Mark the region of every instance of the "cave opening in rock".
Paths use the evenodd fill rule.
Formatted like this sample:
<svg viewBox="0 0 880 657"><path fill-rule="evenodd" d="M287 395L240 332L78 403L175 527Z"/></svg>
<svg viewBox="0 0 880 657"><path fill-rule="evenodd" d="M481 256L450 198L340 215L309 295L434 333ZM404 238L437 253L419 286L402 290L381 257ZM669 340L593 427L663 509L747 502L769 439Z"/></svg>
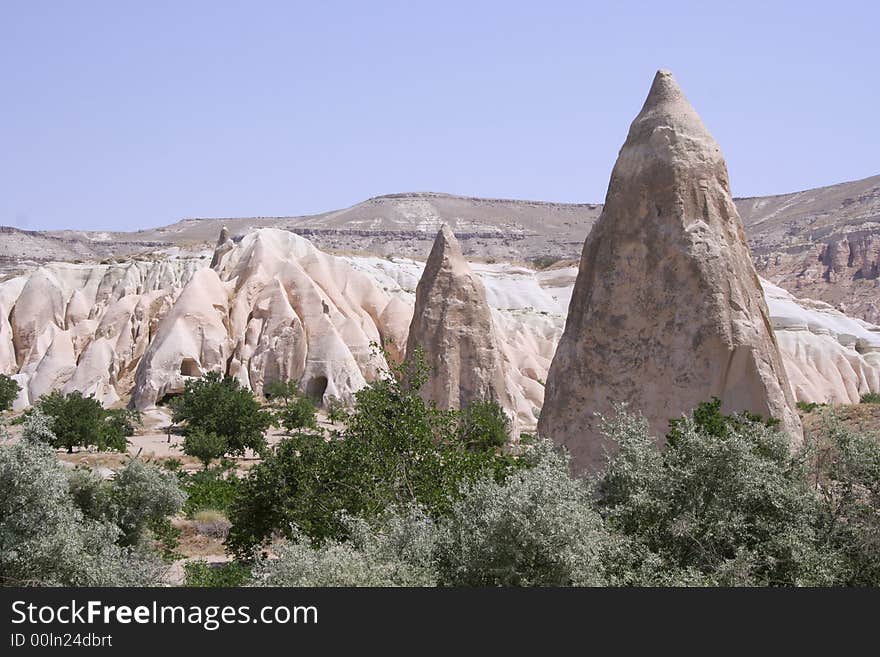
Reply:
<svg viewBox="0 0 880 657"><path fill-rule="evenodd" d="M311 379L306 386L306 394L314 401L319 404L321 404L328 384L328 379L324 376L318 376Z"/></svg>
<svg viewBox="0 0 880 657"><path fill-rule="evenodd" d="M201 374L199 366L195 359L191 358L184 358L181 363L180 369L180 373L185 376L196 377L202 376Z"/></svg>

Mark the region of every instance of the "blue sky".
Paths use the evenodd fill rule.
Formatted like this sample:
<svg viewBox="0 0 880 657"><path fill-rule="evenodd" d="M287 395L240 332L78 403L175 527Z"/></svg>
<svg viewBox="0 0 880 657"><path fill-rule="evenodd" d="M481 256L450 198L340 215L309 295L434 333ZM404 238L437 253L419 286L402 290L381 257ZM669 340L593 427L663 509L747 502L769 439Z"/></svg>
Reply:
<svg viewBox="0 0 880 657"><path fill-rule="evenodd" d="M880 174L880 3L874 2L529 2L209 2L0 1L0 224L30 228L137 229L197 216L295 215L337 209L379 194L430 190L470 195L575 202L602 202L614 159L659 67L671 69L725 152L735 196L780 193Z"/></svg>

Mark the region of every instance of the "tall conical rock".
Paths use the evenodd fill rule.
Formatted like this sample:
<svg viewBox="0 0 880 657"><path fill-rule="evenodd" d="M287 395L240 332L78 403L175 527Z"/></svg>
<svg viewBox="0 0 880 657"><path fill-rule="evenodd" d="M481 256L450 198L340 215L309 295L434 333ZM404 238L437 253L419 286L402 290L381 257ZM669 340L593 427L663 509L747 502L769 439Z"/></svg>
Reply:
<svg viewBox="0 0 880 657"><path fill-rule="evenodd" d="M778 419L794 441L802 440L802 430L758 278L750 256L741 221L731 197L727 169L721 151L669 72L659 71L644 106L632 124L611 176L603 212L585 242L565 329L548 374L544 406L539 421L539 433L568 448L578 469L593 469L603 464L606 448L597 414L612 415L615 403L624 402L644 415L660 444L668 428L669 421L714 396L721 399L723 413L746 410Z"/></svg>
<svg viewBox="0 0 880 657"><path fill-rule="evenodd" d="M502 345L495 327L483 283L472 271L463 256L460 245L449 227L444 224L437 235L417 287L414 314L410 325L407 343L407 358L411 358L417 346L423 349L430 369L429 378L421 391L424 398L435 401L441 409L459 409L476 400L493 400L514 416L516 406L510 392Z"/></svg>

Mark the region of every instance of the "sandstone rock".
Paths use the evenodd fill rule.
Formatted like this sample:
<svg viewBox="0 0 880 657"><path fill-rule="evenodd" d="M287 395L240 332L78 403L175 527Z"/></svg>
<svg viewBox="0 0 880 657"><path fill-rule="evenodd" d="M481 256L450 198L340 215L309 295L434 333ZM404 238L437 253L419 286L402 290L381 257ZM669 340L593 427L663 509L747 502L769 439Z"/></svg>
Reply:
<svg viewBox="0 0 880 657"><path fill-rule="evenodd" d="M224 258L228 253L234 249L234 243L230 236L229 232L226 226L222 226L210 265L211 269L219 269L223 264Z"/></svg>
<svg viewBox="0 0 880 657"><path fill-rule="evenodd" d="M730 194L727 170L719 148L668 72L660 71L619 155L611 177L603 213L586 240L564 332L548 374L545 400L538 432L569 448L578 469L600 467L607 449L596 413L611 414L616 401L642 412L660 443L670 420L713 396L720 397L724 413L745 410L777 418L795 443L802 439L802 431L767 309L745 239L743 228Z"/></svg>
<svg viewBox="0 0 880 657"><path fill-rule="evenodd" d="M495 401L513 416L518 414L500 341L482 282L471 270L464 258L457 240L448 226L443 225L438 233L417 287L414 314L408 332L407 357L411 359L417 347L423 349L430 369L429 377L421 391L422 395L444 409L461 409L473 401Z"/></svg>

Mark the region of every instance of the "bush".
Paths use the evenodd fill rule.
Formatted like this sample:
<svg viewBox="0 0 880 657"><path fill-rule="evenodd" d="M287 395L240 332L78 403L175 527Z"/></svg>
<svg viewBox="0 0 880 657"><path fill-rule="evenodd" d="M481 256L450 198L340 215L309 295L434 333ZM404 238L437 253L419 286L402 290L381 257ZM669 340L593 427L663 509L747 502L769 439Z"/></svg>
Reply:
<svg viewBox="0 0 880 657"><path fill-rule="evenodd" d="M347 409L343 401L335 397L332 397L328 399L326 406L327 410L327 416L329 421L334 424L344 424L348 417Z"/></svg>
<svg viewBox="0 0 880 657"><path fill-rule="evenodd" d="M0 412L2 412L10 410L21 389L17 381L4 374L0 374Z"/></svg>
<svg viewBox="0 0 880 657"><path fill-rule="evenodd" d="M860 397L860 403L865 404L880 404L880 393L869 392L864 394Z"/></svg>
<svg viewBox="0 0 880 657"><path fill-rule="evenodd" d="M664 452L657 452L643 419L622 412L604 425L606 436L620 448L598 480L599 507L609 531L620 539L630 556L621 563L619 550L609 564L609 576L616 584L695 583L727 585L792 585L829 583L832 561L819 549L814 525L816 500L802 473L790 456L788 439L765 423L744 415L722 416L719 411L716 400L700 405L690 416L673 421Z"/></svg>
<svg viewBox="0 0 880 657"><path fill-rule="evenodd" d="M254 570L254 584L264 586L301 587L332 586L432 586L436 584L436 575L432 562L433 547L436 539L435 527L431 520L414 507L408 511L388 516L375 527L364 521L348 518L344 520L349 540L341 542L331 538L319 547L311 547L306 537L298 536L277 546L277 558L259 560Z"/></svg>
<svg viewBox="0 0 880 657"><path fill-rule="evenodd" d="M201 471L191 475L181 473L183 490L187 493L187 498L183 508L185 515L191 518L200 511L207 509L214 509L224 513L228 513L241 485L241 481L235 476L231 474L224 476L226 472L223 468L215 468Z"/></svg>
<svg viewBox="0 0 880 657"><path fill-rule="evenodd" d="M823 542L822 550L837 557L838 570L835 583L853 586L880 586L880 443L876 437L857 434L847 429L834 418L826 419L821 442L807 445L806 456L810 478L819 494L818 533Z"/></svg>
<svg viewBox="0 0 880 657"><path fill-rule="evenodd" d="M225 438L214 433L206 433L203 429L195 428L187 432L184 438L183 447L183 452L188 455L198 459L202 462L204 470L207 470L212 460L220 458L227 452L228 446Z"/></svg>
<svg viewBox="0 0 880 657"><path fill-rule="evenodd" d="M297 395L287 398L282 407L276 411L276 419L288 432L292 432L305 429L314 429L318 428L316 407L312 401L306 397L298 394Z"/></svg>
<svg viewBox="0 0 880 657"><path fill-rule="evenodd" d="M132 434L134 429L133 423L138 419L137 414L123 410L108 411L94 398L84 396L79 391L63 394L57 390L40 398L34 407L50 420L48 427L53 435L51 445L56 448L66 448L69 454L73 452L74 447L84 447L93 446L102 451L125 451L127 444L126 437Z"/></svg>
<svg viewBox="0 0 880 657"><path fill-rule="evenodd" d="M243 455L248 447L261 455L266 451L266 443L263 435L272 422L271 415L262 409L250 391L240 386L236 380L230 377L221 378L218 373L212 372L199 379L187 381L184 393L171 401L174 422L187 422L187 432L200 431L207 435L212 433L226 440L228 455Z"/></svg>
<svg viewBox="0 0 880 657"><path fill-rule="evenodd" d="M519 471L500 484L489 477L470 484L441 526L437 549L437 562L441 584L456 586L549 586L598 585L604 583L600 558L605 538L601 520L592 505L591 492L584 482L570 477L567 459L557 454L549 443L541 441L528 455L531 467Z"/></svg>
<svg viewBox="0 0 880 657"><path fill-rule="evenodd" d="M142 586L156 583L164 568L159 560L140 546L122 547L121 543L122 531L112 522L87 515L75 504L69 490L68 475L47 445L29 441L0 446L0 582L4 585L99 586Z"/></svg>
<svg viewBox="0 0 880 657"><path fill-rule="evenodd" d="M500 405L491 401L473 401L466 407L462 413L460 424L460 439L468 448L479 451L488 451L502 447L510 440L510 420Z"/></svg>
<svg viewBox="0 0 880 657"><path fill-rule="evenodd" d="M196 560L184 563L185 585L191 587L240 587L246 585L250 579L250 568L245 564L235 561L213 565L204 560Z"/></svg>
<svg viewBox="0 0 880 657"><path fill-rule="evenodd" d="M817 409L828 405L823 403L807 402L799 401L795 403L798 410L804 413L811 413Z"/></svg>
<svg viewBox="0 0 880 657"><path fill-rule="evenodd" d="M169 531L169 517L179 513L187 496L181 489L175 476L159 467L133 458L113 479L106 481L87 470L76 470L71 474L69 484L71 494L76 504L85 515L96 520L111 522L120 529L118 543L122 546L136 545L149 536L164 538L172 538L174 533Z"/></svg>

